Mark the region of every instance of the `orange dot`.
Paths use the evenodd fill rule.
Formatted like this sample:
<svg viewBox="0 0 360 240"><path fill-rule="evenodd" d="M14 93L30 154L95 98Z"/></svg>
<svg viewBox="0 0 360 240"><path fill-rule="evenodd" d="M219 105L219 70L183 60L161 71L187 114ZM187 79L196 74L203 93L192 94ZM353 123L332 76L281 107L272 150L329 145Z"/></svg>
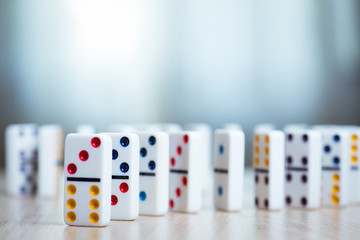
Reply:
<svg viewBox="0 0 360 240"><path fill-rule="evenodd" d="M254 158L254 165L257 166L259 165L259 158Z"/></svg>
<svg viewBox="0 0 360 240"><path fill-rule="evenodd" d="M266 167L269 167L269 159L267 158L266 157L264 162Z"/></svg>
<svg viewBox="0 0 360 240"><path fill-rule="evenodd" d="M77 190L75 185L71 184L69 185L68 185L67 189L67 193L70 195L74 195L76 193L76 189Z"/></svg>
<svg viewBox="0 0 360 240"><path fill-rule="evenodd" d="M74 209L76 206L76 201L73 199L68 199L66 205L68 209Z"/></svg>
<svg viewBox="0 0 360 240"><path fill-rule="evenodd" d="M265 143L268 144L269 142L269 136L267 134L265 137Z"/></svg>
<svg viewBox="0 0 360 240"><path fill-rule="evenodd" d="M334 195L332 195L332 201L333 205L337 205L341 202L340 201L339 197L338 197Z"/></svg>
<svg viewBox="0 0 360 240"><path fill-rule="evenodd" d="M269 155L269 148L267 147L265 147L265 155Z"/></svg>
<svg viewBox="0 0 360 240"><path fill-rule="evenodd" d="M259 147L257 146L255 146L254 149L255 154L258 154L259 152Z"/></svg>
<svg viewBox="0 0 360 240"><path fill-rule="evenodd" d="M352 135L351 138L352 141L357 141L358 140L358 136L356 135Z"/></svg>
<svg viewBox="0 0 360 240"><path fill-rule="evenodd" d="M357 151L357 147L358 146L354 145L351 147L351 151L356 152Z"/></svg>
<svg viewBox="0 0 360 240"><path fill-rule="evenodd" d="M76 218L76 214L73 212L71 211L67 213L66 217L67 221L73 223L71 222L75 222Z"/></svg>
<svg viewBox="0 0 360 240"><path fill-rule="evenodd" d="M353 163L357 163L358 159L356 156L352 156L351 159L352 164Z"/></svg>
<svg viewBox="0 0 360 240"><path fill-rule="evenodd" d="M94 224L98 222L99 220L99 215L96 213L94 212L90 214L89 217L89 221Z"/></svg>
<svg viewBox="0 0 360 240"><path fill-rule="evenodd" d="M332 188L332 192L335 194L339 193L340 189L340 187L336 185L335 184Z"/></svg>
<svg viewBox="0 0 360 240"><path fill-rule="evenodd" d="M98 186L94 185L92 185L89 190L89 191L92 196L96 196L99 194L99 190L100 191Z"/></svg>
<svg viewBox="0 0 360 240"><path fill-rule="evenodd" d="M340 178L339 174L334 174L333 177L333 181L335 182L339 182Z"/></svg>
<svg viewBox="0 0 360 240"><path fill-rule="evenodd" d="M100 205L98 200L96 199L92 199L89 203L90 208L93 210L97 210L99 208L99 204Z"/></svg>
<svg viewBox="0 0 360 240"><path fill-rule="evenodd" d="M254 138L254 142L257 143L259 142L259 135L255 135Z"/></svg>

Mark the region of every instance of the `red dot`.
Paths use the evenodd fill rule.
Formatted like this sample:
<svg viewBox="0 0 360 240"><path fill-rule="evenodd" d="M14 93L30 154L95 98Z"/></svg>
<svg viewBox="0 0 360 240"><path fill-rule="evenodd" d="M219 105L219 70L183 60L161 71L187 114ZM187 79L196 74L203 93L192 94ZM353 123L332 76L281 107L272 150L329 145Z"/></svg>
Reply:
<svg viewBox="0 0 360 240"><path fill-rule="evenodd" d="M75 174L77 170L77 168L75 164L72 163L68 165L67 170L69 174Z"/></svg>
<svg viewBox="0 0 360 240"><path fill-rule="evenodd" d="M121 183L119 188L122 193L126 193L128 191L129 187L127 183L123 182L124 183Z"/></svg>
<svg viewBox="0 0 360 240"><path fill-rule="evenodd" d="M174 202L171 198L169 202L169 206L172 210L174 207Z"/></svg>
<svg viewBox="0 0 360 240"><path fill-rule="evenodd" d="M181 196L181 189L180 188L176 188L176 196L179 197Z"/></svg>
<svg viewBox="0 0 360 240"><path fill-rule="evenodd" d="M94 148L98 148L101 144L101 141L98 137L94 137L93 139L92 137L91 144Z"/></svg>
<svg viewBox="0 0 360 240"><path fill-rule="evenodd" d="M111 198L111 205L116 205L118 202L118 198L114 195L112 195Z"/></svg>
<svg viewBox="0 0 360 240"><path fill-rule="evenodd" d="M177 154L180 155L181 155L182 151L182 150L181 146L178 146L177 149Z"/></svg>
<svg viewBox="0 0 360 240"><path fill-rule="evenodd" d="M183 136L183 140L185 144L187 144L189 139L188 135L187 134Z"/></svg>
<svg viewBox="0 0 360 240"><path fill-rule="evenodd" d="M182 179L182 182L183 186L187 186L187 178L185 175Z"/></svg>
<svg viewBox="0 0 360 240"><path fill-rule="evenodd" d="M85 161L88 160L89 156L88 152L84 150L82 150L79 154L79 158L81 161Z"/></svg>
<svg viewBox="0 0 360 240"><path fill-rule="evenodd" d="M175 166L175 158L173 156L170 160L170 162L171 166Z"/></svg>

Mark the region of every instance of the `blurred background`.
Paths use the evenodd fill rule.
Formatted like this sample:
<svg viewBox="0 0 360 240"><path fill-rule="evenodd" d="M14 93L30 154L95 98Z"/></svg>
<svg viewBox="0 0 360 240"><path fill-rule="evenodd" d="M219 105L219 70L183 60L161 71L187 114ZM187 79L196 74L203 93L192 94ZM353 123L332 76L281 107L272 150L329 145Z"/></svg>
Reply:
<svg viewBox="0 0 360 240"><path fill-rule="evenodd" d="M252 130L257 123L273 123L280 127L287 123L306 123L310 124L327 123L360 124L360 1L354 0L209 0L60 0L0 0L0 133L3 137L5 128L10 123L34 122L40 124L61 123L67 132L75 131L77 124L91 123L101 132L111 123L176 122L182 124L190 122L207 122L214 128L222 127L225 123L234 122L242 125L247 136L247 162L250 163ZM4 137L0 140L0 167L4 164Z"/></svg>

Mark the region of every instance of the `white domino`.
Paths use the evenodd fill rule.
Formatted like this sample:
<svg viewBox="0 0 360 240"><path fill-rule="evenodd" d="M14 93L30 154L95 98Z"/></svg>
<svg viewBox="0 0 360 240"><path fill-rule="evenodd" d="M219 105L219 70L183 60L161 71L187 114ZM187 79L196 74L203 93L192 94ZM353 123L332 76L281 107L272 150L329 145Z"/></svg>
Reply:
<svg viewBox="0 0 360 240"><path fill-rule="evenodd" d="M233 211L241 209L243 196L244 160L244 147L245 149L244 134L242 130L216 130L214 137L214 180L214 199L215 207L220 210Z"/></svg>
<svg viewBox="0 0 360 240"><path fill-rule="evenodd" d="M137 218L139 214L139 139L138 135L131 133L105 133L112 137L112 174L111 219L116 220L133 220Z"/></svg>
<svg viewBox="0 0 360 240"><path fill-rule="evenodd" d="M11 194L17 195L34 193L36 188L37 155L38 137L38 126L35 124L14 124L8 126L6 130L6 188L8 193Z"/></svg>
<svg viewBox="0 0 360 240"><path fill-rule="evenodd" d="M139 193L140 206L139 213L143 215L164 215L168 210L168 199L169 177L169 137L167 133L163 132L159 132L139 132L140 146L139 171L140 172Z"/></svg>
<svg viewBox="0 0 360 240"><path fill-rule="evenodd" d="M63 151L64 135L62 127L59 125L46 125L40 127L39 130L38 158L38 195L45 197L52 197L56 196L58 192L60 171L61 167L63 163Z"/></svg>
<svg viewBox="0 0 360 240"><path fill-rule="evenodd" d="M283 131L273 130L268 131L264 130L263 131L256 133L254 137L254 156L253 161L255 173L255 205L259 208L263 208L271 210L278 210L284 207L284 171L284 135Z"/></svg>
<svg viewBox="0 0 360 240"><path fill-rule="evenodd" d="M111 139L108 135L92 134L70 134L66 137L65 144L65 161L64 165L65 169L64 178L64 220L68 225L83 226L105 226L110 223L111 211L110 207L111 199L112 143Z"/></svg>
<svg viewBox="0 0 360 240"><path fill-rule="evenodd" d="M302 130L296 129L294 130L290 130L286 132L285 141L285 157L286 161L285 186L285 202L288 207L311 208L318 208L321 204L321 159L322 141L320 132L311 130Z"/></svg>
<svg viewBox="0 0 360 240"><path fill-rule="evenodd" d="M178 211L190 213L195 213L201 210L201 170L200 172L202 162L201 161L203 152L202 149L203 143L201 134L197 132L185 131L170 134L170 167L169 200L169 209L172 211Z"/></svg>
<svg viewBox="0 0 360 240"><path fill-rule="evenodd" d="M95 134L96 132L95 127L93 125L87 124L82 124L77 126L76 132L82 134Z"/></svg>

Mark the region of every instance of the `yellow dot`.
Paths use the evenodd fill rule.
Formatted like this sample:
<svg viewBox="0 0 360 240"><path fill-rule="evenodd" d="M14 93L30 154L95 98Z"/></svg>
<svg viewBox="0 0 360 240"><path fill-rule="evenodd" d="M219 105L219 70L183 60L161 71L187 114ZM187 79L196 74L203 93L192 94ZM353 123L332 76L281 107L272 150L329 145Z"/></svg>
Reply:
<svg viewBox="0 0 360 240"><path fill-rule="evenodd" d="M269 136L267 134L265 137L265 143L268 144L269 142Z"/></svg>
<svg viewBox="0 0 360 240"><path fill-rule="evenodd" d="M358 136L356 135L352 135L351 138L352 141L357 141L358 140Z"/></svg>
<svg viewBox="0 0 360 240"><path fill-rule="evenodd" d="M259 141L259 135L255 135L254 139L255 143L258 143Z"/></svg>
<svg viewBox="0 0 360 240"><path fill-rule="evenodd" d="M98 222L99 220L99 215L96 213L94 212L90 214L89 217L89 221L94 224Z"/></svg>
<svg viewBox="0 0 360 240"><path fill-rule="evenodd" d="M334 182L338 182L340 179L340 178L339 174L334 174L333 176L333 180Z"/></svg>
<svg viewBox="0 0 360 240"><path fill-rule="evenodd" d="M89 203L90 208L94 210L98 209L99 207L99 201L96 199L92 199Z"/></svg>
<svg viewBox="0 0 360 240"><path fill-rule="evenodd" d="M98 186L94 185L92 185L89 190L89 191L92 196L96 196L99 194L99 190L100 191Z"/></svg>
<svg viewBox="0 0 360 240"><path fill-rule="evenodd" d="M339 193L340 189L340 187L336 185L334 185L332 189L332 192L335 194Z"/></svg>
<svg viewBox="0 0 360 240"><path fill-rule="evenodd" d="M266 167L269 167L269 159L267 158L266 157L264 162Z"/></svg>
<svg viewBox="0 0 360 240"><path fill-rule="evenodd" d="M269 148L267 147L265 147L265 155L268 155L269 153Z"/></svg>
<svg viewBox="0 0 360 240"><path fill-rule="evenodd" d="M71 211L67 213L66 217L67 221L73 223L71 222L75 222L76 218L76 214L73 212Z"/></svg>
<svg viewBox="0 0 360 240"><path fill-rule="evenodd" d="M358 159L356 156L352 156L351 159L352 164L353 163L357 163Z"/></svg>
<svg viewBox="0 0 360 240"><path fill-rule="evenodd" d="M254 149L255 154L258 154L259 152L259 147L257 146L255 146Z"/></svg>
<svg viewBox="0 0 360 240"><path fill-rule="evenodd" d="M257 166L259 165L259 158L254 158L254 165Z"/></svg>
<svg viewBox="0 0 360 240"><path fill-rule="evenodd" d="M332 201L333 205L337 205L341 202L340 201L339 197L332 195Z"/></svg>
<svg viewBox="0 0 360 240"><path fill-rule="evenodd" d="M358 146L354 145L351 147L351 151L356 152L357 151L357 147Z"/></svg>
<svg viewBox="0 0 360 240"><path fill-rule="evenodd" d="M68 185L67 189L67 193L70 195L74 195L76 193L76 189L77 190L75 185L71 184L69 185Z"/></svg>
<svg viewBox="0 0 360 240"><path fill-rule="evenodd" d="M66 204L69 209L74 209L76 206L76 201L73 199L68 199Z"/></svg>

